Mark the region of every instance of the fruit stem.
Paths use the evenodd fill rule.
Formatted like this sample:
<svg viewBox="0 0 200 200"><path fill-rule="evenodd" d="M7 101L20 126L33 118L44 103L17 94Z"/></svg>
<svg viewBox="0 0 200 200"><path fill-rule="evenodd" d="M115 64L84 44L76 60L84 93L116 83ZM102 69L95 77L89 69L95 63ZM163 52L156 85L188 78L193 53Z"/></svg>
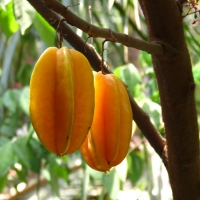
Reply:
<svg viewBox="0 0 200 200"><path fill-rule="evenodd" d="M57 27L56 31L58 34L57 35L57 39L59 46L60 49L62 47L63 35L64 35L62 31L62 28L61 23L65 21L67 22L68 21L64 18L61 18L59 21L58 27Z"/></svg>
<svg viewBox="0 0 200 200"><path fill-rule="evenodd" d="M110 40L106 39L104 41L103 39L102 46L102 50L101 59L102 57L101 66L100 64L102 74L106 74L105 70L104 69L104 61L103 54L105 50L108 50L104 48L105 42L109 41Z"/></svg>

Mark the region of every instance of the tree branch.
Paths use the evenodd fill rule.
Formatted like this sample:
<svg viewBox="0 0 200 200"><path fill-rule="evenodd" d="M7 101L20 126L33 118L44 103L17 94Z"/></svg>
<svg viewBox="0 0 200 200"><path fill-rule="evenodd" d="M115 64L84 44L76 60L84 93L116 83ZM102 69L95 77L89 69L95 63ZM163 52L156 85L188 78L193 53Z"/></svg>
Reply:
<svg viewBox="0 0 200 200"><path fill-rule="evenodd" d="M133 115L133 119L136 123L139 128L145 137L146 137L150 144L154 149L157 153L162 159L167 169L168 162L167 164L168 157L165 151L166 143L166 141L156 129L151 122L149 117L148 114L143 111L138 105L129 93L129 97L131 104Z"/></svg>
<svg viewBox="0 0 200 200"><path fill-rule="evenodd" d="M88 34L90 36L95 38L99 37L100 38L104 38L110 41L111 42L117 42L122 44L128 47L132 47L141 50L145 51L151 54L162 55L163 55L165 51L162 45L158 44L155 42L148 42L134 38L125 34L115 32L110 29L97 27L97 26L90 24L77 16L71 12L68 8L63 5L56 0L43 0L46 6L63 16L67 21L69 25L75 26L80 29L84 32Z"/></svg>

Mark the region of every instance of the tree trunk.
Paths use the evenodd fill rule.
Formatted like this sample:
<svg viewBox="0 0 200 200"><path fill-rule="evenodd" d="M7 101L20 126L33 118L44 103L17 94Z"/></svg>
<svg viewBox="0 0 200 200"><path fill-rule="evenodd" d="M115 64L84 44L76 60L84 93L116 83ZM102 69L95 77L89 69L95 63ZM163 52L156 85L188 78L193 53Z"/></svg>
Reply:
<svg viewBox="0 0 200 200"><path fill-rule="evenodd" d="M174 200L196 200L200 199L199 176L199 143L197 117L194 96L195 85L192 74L192 68L187 48L184 37L184 33L182 23L182 18L180 10L175 0L139 0L148 25L149 37L149 41L163 44L166 51L164 56L158 56L152 55L153 63L158 85L162 110L162 114L164 125L167 142L168 154L168 169L170 181L173 193Z"/></svg>

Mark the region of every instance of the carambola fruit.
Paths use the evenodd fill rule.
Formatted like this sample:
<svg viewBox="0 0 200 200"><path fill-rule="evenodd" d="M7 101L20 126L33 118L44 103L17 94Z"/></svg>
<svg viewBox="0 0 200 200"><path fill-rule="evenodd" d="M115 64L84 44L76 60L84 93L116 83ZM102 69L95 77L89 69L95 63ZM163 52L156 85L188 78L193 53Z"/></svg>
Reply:
<svg viewBox="0 0 200 200"><path fill-rule="evenodd" d="M88 61L80 52L63 47L59 49L55 47L51 47L44 51L44 52L39 59L36 64L33 71L30 83L30 115L33 126L41 142L49 151L53 152L57 155L60 156L71 153L80 148L86 137L91 126L94 112L94 84L92 70Z"/></svg>
<svg viewBox="0 0 200 200"><path fill-rule="evenodd" d="M126 156L129 148L132 131L132 112L130 103L128 95L126 89L124 85L119 78L112 74L103 75L100 71L94 75L95 95L95 108L92 126L90 131L85 141L81 147L81 152L84 159L89 166L94 169L100 171L104 172L109 171L111 167L118 165Z"/></svg>

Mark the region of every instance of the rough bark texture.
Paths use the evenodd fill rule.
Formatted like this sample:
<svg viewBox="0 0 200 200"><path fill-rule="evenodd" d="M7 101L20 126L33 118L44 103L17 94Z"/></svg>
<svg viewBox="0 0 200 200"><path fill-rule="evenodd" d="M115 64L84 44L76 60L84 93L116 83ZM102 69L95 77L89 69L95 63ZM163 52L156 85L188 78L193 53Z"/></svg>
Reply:
<svg viewBox="0 0 200 200"><path fill-rule="evenodd" d="M148 25L149 35L149 41L157 41L161 43L166 44L178 50L177 53L171 54L167 54L164 56L152 56L154 68L156 75L160 96L163 120L165 125L165 130L168 148L168 170L172 188L174 200L196 200L200 199L199 192L199 144L197 118L194 97L195 86L192 74L192 68L187 48L185 42L181 14L176 2L173 0L139 0Z"/></svg>

